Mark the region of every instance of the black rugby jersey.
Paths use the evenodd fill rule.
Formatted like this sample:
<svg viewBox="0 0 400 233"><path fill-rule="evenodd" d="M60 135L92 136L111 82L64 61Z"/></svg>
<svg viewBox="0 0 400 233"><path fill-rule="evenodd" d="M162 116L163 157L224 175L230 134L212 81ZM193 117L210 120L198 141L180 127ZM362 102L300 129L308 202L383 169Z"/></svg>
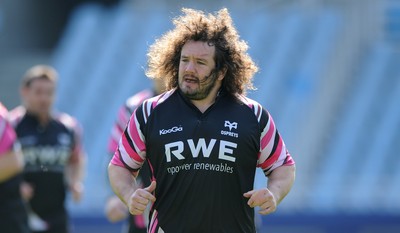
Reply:
<svg viewBox="0 0 400 233"><path fill-rule="evenodd" d="M153 176L157 183L155 193L156 201L152 207L148 232L185 233L217 233L248 233L255 232L254 215L254 210L247 205L248 199L243 197L243 193L252 190L254 181L256 166L261 167L267 174L277 167L294 163L286 149L284 144L276 129L272 119L267 111L256 102L243 96L234 96L220 92L214 104L203 113L198 110L177 88L144 102L133 114L121 140L117 151L112 162L117 165L120 160L129 169L133 171L139 170L145 159L149 163Z"/></svg>
<svg viewBox="0 0 400 233"><path fill-rule="evenodd" d="M23 180L33 185L34 191L33 197L29 202L31 210L47 223L50 229L67 229L67 214L64 206L65 202L67 188L67 183L64 174L66 166L70 163L76 162L79 158L81 148L79 136L80 130L75 119L64 113L54 114L51 119L45 127L41 126L36 116L29 113L22 107L18 107L11 112L12 122L22 147L25 163Z"/></svg>

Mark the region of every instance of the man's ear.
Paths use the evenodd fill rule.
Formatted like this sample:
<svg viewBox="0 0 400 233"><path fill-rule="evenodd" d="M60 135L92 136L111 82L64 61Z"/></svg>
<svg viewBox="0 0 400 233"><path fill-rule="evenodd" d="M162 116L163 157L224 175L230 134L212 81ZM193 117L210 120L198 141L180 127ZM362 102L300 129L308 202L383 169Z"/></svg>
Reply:
<svg viewBox="0 0 400 233"><path fill-rule="evenodd" d="M222 81L223 80L225 76L227 71L227 67L226 66L222 69L221 70L220 72L219 70L218 80Z"/></svg>

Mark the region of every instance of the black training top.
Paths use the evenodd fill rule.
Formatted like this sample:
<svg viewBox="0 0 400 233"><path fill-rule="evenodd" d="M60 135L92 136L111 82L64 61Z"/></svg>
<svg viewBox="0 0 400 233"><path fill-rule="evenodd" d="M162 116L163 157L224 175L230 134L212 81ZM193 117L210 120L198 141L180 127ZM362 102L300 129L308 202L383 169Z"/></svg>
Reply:
<svg viewBox="0 0 400 233"><path fill-rule="evenodd" d="M23 107L19 107L11 112L13 124L19 140L21 144L25 162L24 177L24 181L30 183L34 189L34 193L33 197L29 202L31 210L34 212L52 228L61 225L66 225L66 212L64 204L66 196L67 185L64 173L67 164L76 162L81 153L80 152L79 130L75 119L65 113L55 114L45 127L41 126L36 116L26 112Z"/></svg>
<svg viewBox="0 0 400 233"><path fill-rule="evenodd" d="M293 161L287 152L283 142L277 131L270 115L256 102L243 96L232 96L221 91L214 104L203 113L198 110L177 88L161 95L145 101L133 114L121 140L120 145L112 161L115 165L124 166L133 171L139 170L144 160L148 161L154 178L157 183L155 193L156 201L152 207L149 225L149 232L184 233L208 232L245 233L255 232L254 215L254 210L247 205L248 199L243 197L244 193L253 189L255 170L257 166L262 168L267 174L277 167L284 165L292 165Z"/></svg>

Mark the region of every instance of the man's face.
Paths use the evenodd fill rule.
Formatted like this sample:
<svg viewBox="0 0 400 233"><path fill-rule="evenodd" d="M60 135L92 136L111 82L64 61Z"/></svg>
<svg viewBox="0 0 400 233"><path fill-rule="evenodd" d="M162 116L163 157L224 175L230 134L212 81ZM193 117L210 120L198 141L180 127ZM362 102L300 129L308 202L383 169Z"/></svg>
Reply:
<svg viewBox="0 0 400 233"><path fill-rule="evenodd" d="M55 93L55 84L51 81L43 79L36 79L31 82L30 86L22 88L22 97L28 111L29 111L41 116L49 114L51 108L54 101Z"/></svg>
<svg viewBox="0 0 400 233"><path fill-rule="evenodd" d="M218 78L218 75L214 72L215 64L214 58L215 48L214 46L210 46L207 42L195 41L189 41L182 47L179 69L179 75L178 77L179 87L184 94L190 99L195 100L201 100L207 97L211 91L216 85L220 86L222 78Z"/></svg>

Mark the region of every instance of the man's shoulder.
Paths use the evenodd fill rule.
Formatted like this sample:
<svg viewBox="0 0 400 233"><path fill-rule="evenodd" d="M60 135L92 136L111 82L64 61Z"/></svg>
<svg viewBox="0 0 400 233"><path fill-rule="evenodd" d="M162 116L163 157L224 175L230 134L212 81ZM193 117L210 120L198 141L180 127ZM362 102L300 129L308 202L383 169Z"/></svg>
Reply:
<svg viewBox="0 0 400 233"><path fill-rule="evenodd" d="M125 102L124 108L125 107L132 110L133 110L136 108L146 100L154 96L155 94L153 90L151 89L145 89L129 97Z"/></svg>
<svg viewBox="0 0 400 233"><path fill-rule="evenodd" d="M244 104L250 108L254 108L252 107L256 106L262 107L262 105L257 101L244 95L240 94L236 94L235 96L238 101L242 104Z"/></svg>
<svg viewBox="0 0 400 233"><path fill-rule="evenodd" d="M22 106L18 106L13 109L9 111L7 117L12 126L15 127L20 123L26 113L26 108L21 105Z"/></svg>
<svg viewBox="0 0 400 233"><path fill-rule="evenodd" d="M54 120L59 124L67 128L72 130L76 130L80 129L80 125L78 120L74 117L67 113L63 112L54 112L52 115Z"/></svg>
<svg viewBox="0 0 400 233"><path fill-rule="evenodd" d="M162 93L151 98L150 98L143 102L143 108L145 108L147 110L153 110L164 103L172 97L176 92L176 88Z"/></svg>
<svg viewBox="0 0 400 233"><path fill-rule="evenodd" d="M236 97L236 98L239 103L247 108L252 111L255 116L259 122L260 122L262 115L266 115L262 113L266 111L262 105L257 101L244 95L240 95L238 94L234 96Z"/></svg>
<svg viewBox="0 0 400 233"><path fill-rule="evenodd" d="M0 116L1 118L5 118L8 114L8 111L4 105L3 107L3 105L0 101Z"/></svg>
<svg viewBox="0 0 400 233"><path fill-rule="evenodd" d="M159 107L163 105L171 99L170 97L174 96L174 95L176 92L176 88L165 92L161 94L145 100L138 109L140 110L140 115L143 115L145 123L147 120L151 114L155 111L159 109Z"/></svg>

